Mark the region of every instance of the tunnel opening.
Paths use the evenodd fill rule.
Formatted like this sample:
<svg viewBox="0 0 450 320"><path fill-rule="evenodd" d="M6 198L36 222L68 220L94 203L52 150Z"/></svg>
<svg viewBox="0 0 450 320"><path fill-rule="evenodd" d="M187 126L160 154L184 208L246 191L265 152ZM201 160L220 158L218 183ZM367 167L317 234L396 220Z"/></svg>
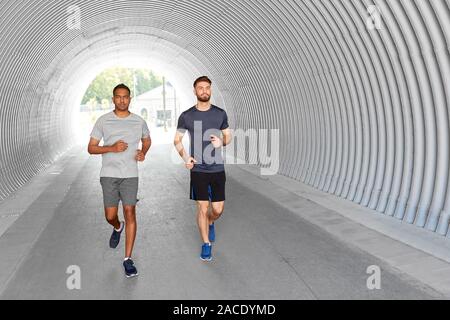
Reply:
<svg viewBox="0 0 450 320"><path fill-rule="evenodd" d="M140 116L146 121L154 139L154 144L169 144L173 138L173 132L175 129L178 116L188 105L185 101L181 99L176 87L172 83L165 75L155 72L144 64L137 64L144 66L139 68L135 67L127 67L122 65L118 65L102 70L89 85L80 102L77 117L74 117L74 126L77 130L77 144L86 144L89 140L89 136L94 125L98 118L103 115L114 110L114 105L112 101L112 91L115 86L122 83L128 86L131 91L131 100L129 111Z"/></svg>
<svg viewBox="0 0 450 320"><path fill-rule="evenodd" d="M89 38L85 37L82 41L73 40L65 45L64 49L51 47L44 49L37 63L42 69L29 77L23 93L19 97L18 103L22 108L11 110L20 112L19 118L22 125L12 121L7 127L3 127L3 132L21 139L20 145L24 148L35 150L26 153L26 159L20 161L20 170L15 164L19 163L15 157L19 155L9 147L2 155L2 183L0 195L0 202L29 182L31 178L53 163L73 147L80 144L86 144L90 140L80 139L80 104L87 89L96 76L103 71L116 66L131 68L148 68L159 74L163 74L178 93L179 113L195 104L192 88L193 81L199 76L213 74L212 79L217 72L211 66L211 62L203 56L193 54L179 43L163 39L148 31L138 32L139 27L124 27L112 34L105 32L101 32ZM220 85L217 80L213 97L214 103L224 106ZM166 141L173 140L173 135L169 134L154 141Z"/></svg>
<svg viewBox="0 0 450 320"><path fill-rule="evenodd" d="M18 189L71 145L77 128L73 121L83 95L91 80L103 69L124 62L142 60L164 69L167 76L179 82L173 84L185 97L187 106L193 105L192 82L198 75L209 74L215 82L216 104L226 109L235 128L250 129L280 129L280 174L411 224L449 236L450 206L449 151L449 78L450 62L447 49L450 37L448 1L298 1L238 2L215 3L205 8L203 3L192 1L162 1L105 2L80 1L76 4L61 1L45 5L29 1L21 2L7 1L7 17L0 20L2 30L0 84L3 91L0 97L1 179L0 200Z"/></svg>

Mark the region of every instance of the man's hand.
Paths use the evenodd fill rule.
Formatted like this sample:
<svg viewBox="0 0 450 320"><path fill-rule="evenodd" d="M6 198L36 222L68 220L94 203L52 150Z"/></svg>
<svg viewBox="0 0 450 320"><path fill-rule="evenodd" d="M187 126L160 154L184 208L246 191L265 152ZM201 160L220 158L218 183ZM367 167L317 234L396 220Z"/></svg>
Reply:
<svg viewBox="0 0 450 320"><path fill-rule="evenodd" d="M189 157L185 162L185 167L190 170L192 170L194 168L194 164L198 162L192 157Z"/></svg>
<svg viewBox="0 0 450 320"><path fill-rule="evenodd" d="M143 151L141 150L137 150L136 156L135 159L136 161L143 162L145 161L145 155Z"/></svg>
<svg viewBox="0 0 450 320"><path fill-rule="evenodd" d="M120 153L126 151L129 145L122 140L118 140L114 145L112 145L113 152L116 153Z"/></svg>
<svg viewBox="0 0 450 320"><path fill-rule="evenodd" d="M219 148L223 146L223 143L221 139L214 135L211 135L210 138L210 140L212 144L214 147L215 148Z"/></svg>

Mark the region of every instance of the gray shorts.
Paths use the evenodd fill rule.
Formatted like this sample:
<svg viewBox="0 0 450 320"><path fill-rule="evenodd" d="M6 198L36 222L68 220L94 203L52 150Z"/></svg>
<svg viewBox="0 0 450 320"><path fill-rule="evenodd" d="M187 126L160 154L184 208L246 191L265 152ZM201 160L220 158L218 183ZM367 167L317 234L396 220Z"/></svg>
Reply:
<svg viewBox="0 0 450 320"><path fill-rule="evenodd" d="M100 181L103 191L104 208L118 207L120 201L122 201L122 205L127 206L136 206L137 201L138 183L138 178L121 178L101 177Z"/></svg>

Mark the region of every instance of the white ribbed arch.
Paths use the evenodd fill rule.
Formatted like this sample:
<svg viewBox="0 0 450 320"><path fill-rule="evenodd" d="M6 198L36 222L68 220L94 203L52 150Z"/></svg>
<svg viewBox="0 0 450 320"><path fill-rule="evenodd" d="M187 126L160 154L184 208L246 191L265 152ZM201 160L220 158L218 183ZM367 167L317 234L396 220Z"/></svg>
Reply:
<svg viewBox="0 0 450 320"><path fill-rule="evenodd" d="M450 13L448 0L332 0L204 1L186 0L106 1L24 1L2 0L0 14L0 125L0 200L22 185L72 143L71 113L97 71L127 59L134 59L160 66L181 92L190 97L192 80L205 73L214 80L216 103L228 110L232 127L244 129L279 129L281 136L279 173L389 215L443 234L447 234L450 217L449 158L450 147L449 130L450 72L449 46L450 36ZM375 4L382 11L382 30L367 29L368 7ZM68 7L76 4L81 10L82 30L67 30Z"/></svg>

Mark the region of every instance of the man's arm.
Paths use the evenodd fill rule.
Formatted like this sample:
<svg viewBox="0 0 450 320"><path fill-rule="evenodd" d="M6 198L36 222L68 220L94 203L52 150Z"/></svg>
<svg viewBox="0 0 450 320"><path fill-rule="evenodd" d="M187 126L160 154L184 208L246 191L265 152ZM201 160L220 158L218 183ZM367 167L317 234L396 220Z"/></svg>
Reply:
<svg viewBox="0 0 450 320"><path fill-rule="evenodd" d="M144 154L145 155L147 154L151 146L152 142L151 137L147 137L149 138L143 138L142 141L142 151Z"/></svg>
<svg viewBox="0 0 450 320"><path fill-rule="evenodd" d="M174 145L178 153L186 163L189 157L186 153L186 152L182 143L182 140L184 136L184 133L179 132L181 131L176 131L176 134L174 140Z"/></svg>
<svg viewBox="0 0 450 320"><path fill-rule="evenodd" d="M222 129L223 139L223 146L226 146L230 144L232 140L232 134L230 129L228 128L223 130Z"/></svg>
<svg viewBox="0 0 450 320"><path fill-rule="evenodd" d="M116 142L114 145L110 146L99 146L100 140L91 137L90 140L88 147L88 153L92 155L98 155L112 152L115 153L121 152L125 151L128 147L128 144L121 140Z"/></svg>
<svg viewBox="0 0 450 320"><path fill-rule="evenodd" d="M136 156L136 160L140 162L146 161L145 160L146 155L150 148L152 142L150 137L145 138L141 139L142 143L142 150L138 150Z"/></svg>
<svg viewBox="0 0 450 320"><path fill-rule="evenodd" d="M184 136L184 133L177 131L174 140L174 145L177 151L183 160L184 160L186 168L190 170L194 167L194 164L198 162L192 157L187 154L182 143L182 140Z"/></svg>
<svg viewBox="0 0 450 320"><path fill-rule="evenodd" d="M222 139L214 135L211 135L211 140L210 140L212 144L215 148L219 148L223 146L225 146L231 143L232 137L231 131L228 127L227 129L221 130L222 134Z"/></svg>

